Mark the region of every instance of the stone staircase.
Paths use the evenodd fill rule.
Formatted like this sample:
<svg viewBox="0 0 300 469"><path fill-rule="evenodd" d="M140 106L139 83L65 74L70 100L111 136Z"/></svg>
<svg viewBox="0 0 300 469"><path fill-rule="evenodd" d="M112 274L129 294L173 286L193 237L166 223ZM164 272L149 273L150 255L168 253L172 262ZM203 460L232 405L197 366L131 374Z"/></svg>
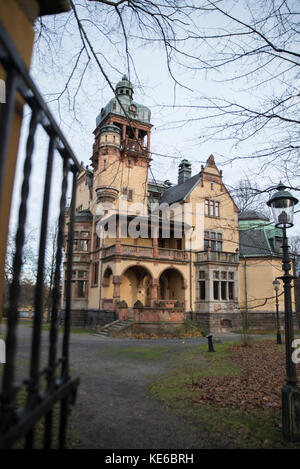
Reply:
<svg viewBox="0 0 300 469"><path fill-rule="evenodd" d="M117 320L104 326L97 326L96 329L96 335L107 337L110 336L118 335L118 333L131 326L135 321L132 319L126 319L124 320Z"/></svg>

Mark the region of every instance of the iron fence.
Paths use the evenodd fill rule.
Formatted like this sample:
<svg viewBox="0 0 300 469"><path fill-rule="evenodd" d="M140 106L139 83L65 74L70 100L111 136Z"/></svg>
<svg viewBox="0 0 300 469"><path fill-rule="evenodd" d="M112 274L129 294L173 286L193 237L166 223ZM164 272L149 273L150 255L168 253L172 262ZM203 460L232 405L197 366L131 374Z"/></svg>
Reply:
<svg viewBox="0 0 300 469"><path fill-rule="evenodd" d="M17 99L22 99L30 107L31 115L26 144L21 193L16 238L12 280L9 293L9 306L7 314L6 353L6 362L4 366L0 399L0 448L10 448L20 440L25 438L25 448L35 448L36 427L39 420L44 419L43 447L49 450L53 445L53 418L54 406L58 405L60 409L58 441L58 448L65 448L69 407L74 402L79 379L70 377L69 366L69 346L73 229L75 205L76 176L79 169L79 165L67 141L63 135L28 72L11 39L0 21L0 64L6 75L6 103L2 104L0 120L0 197L5 191L4 173L7 164L9 143L11 138ZM29 185L33 162L32 157L37 135L37 130L41 125L45 131L48 139L48 151L44 187L42 214L40 221L39 249L34 301L34 314L31 345L29 373L27 378L18 385L16 381L16 353L18 342L17 330L18 318L18 303L20 291L20 279L22 264L22 256L28 207ZM50 196L54 155L58 154L62 161L61 192L60 196L57 243L56 247L55 274L52 301L51 321L47 354L47 367L41 370L41 333L45 268L45 253L49 215ZM63 254L66 198L69 174L72 180L72 196L69 210L68 239L68 255L66 267L66 295L65 318L61 349L58 342L58 318L60 303L61 270ZM17 395L20 388L24 388L26 397L23 406L19 407Z"/></svg>

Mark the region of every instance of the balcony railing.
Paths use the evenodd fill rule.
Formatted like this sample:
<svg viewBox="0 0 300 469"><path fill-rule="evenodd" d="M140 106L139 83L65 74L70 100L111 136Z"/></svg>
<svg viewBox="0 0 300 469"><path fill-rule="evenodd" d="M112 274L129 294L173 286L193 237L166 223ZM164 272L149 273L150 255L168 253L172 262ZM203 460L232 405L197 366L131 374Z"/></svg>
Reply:
<svg viewBox="0 0 300 469"><path fill-rule="evenodd" d="M196 261L199 262L204 262L213 261L229 263L238 263L239 261L239 257L238 253L225 252L219 251L202 251L197 253L196 254Z"/></svg>
<svg viewBox="0 0 300 469"><path fill-rule="evenodd" d="M136 140L134 139L125 138L121 143L121 150L125 151L141 153L145 155L143 156L147 156L148 155L148 151L146 146L144 146Z"/></svg>
<svg viewBox="0 0 300 469"><path fill-rule="evenodd" d="M153 247L139 246L121 244L119 252L116 251L116 245L106 247L102 249L102 258L117 254L122 255L131 255L139 257L157 258L161 258L180 261L189 261L189 252L181 250L169 249L163 248L159 248L157 252Z"/></svg>

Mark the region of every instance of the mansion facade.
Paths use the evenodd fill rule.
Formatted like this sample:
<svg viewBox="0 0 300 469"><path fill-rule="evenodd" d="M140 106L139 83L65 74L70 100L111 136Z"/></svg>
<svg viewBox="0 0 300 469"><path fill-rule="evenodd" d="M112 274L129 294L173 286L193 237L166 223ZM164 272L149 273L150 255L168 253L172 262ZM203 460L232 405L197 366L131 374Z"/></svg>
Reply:
<svg viewBox="0 0 300 469"><path fill-rule="evenodd" d="M74 229L72 288L72 315L74 324L103 324L128 318L142 329L156 325L174 326L182 323L187 318L198 319L212 332L221 332L240 328L244 312L250 325L274 324L275 300L272 281L281 274L280 231L273 228L265 216L255 212L240 212L223 181L222 173L211 154L198 173L193 175L190 161L184 160L179 163L177 184L152 180L148 177L151 160L151 111L133 100L133 87L125 75L116 87L116 94L102 110L96 120L95 137L91 159L91 169L82 167L77 183L75 224ZM280 309L283 312L283 295L279 295ZM62 310L65 303L62 294Z"/></svg>

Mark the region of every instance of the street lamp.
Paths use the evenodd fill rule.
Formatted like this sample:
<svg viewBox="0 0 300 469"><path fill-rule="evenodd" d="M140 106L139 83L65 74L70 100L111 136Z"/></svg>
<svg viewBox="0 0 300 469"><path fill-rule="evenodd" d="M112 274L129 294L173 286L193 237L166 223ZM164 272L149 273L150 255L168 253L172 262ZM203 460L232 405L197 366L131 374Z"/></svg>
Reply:
<svg viewBox="0 0 300 469"><path fill-rule="evenodd" d="M293 353L292 343L294 338L293 329L292 307L291 294L291 282L293 277L289 272L291 269L288 241L286 234L286 229L293 226L294 206L299 202L296 198L286 191L286 187L280 182L275 193L267 203L272 210L276 227L281 228L283 233L282 248L282 268L285 274L279 279L283 280L284 292L285 335L286 365L286 383L282 389L282 417L283 435L290 441L296 441L300 440L300 390L297 385L296 369L295 364L292 359L292 351Z"/></svg>
<svg viewBox="0 0 300 469"><path fill-rule="evenodd" d="M280 283L278 279L276 278L272 283L275 291L276 297L276 316L277 334L277 344L281 344L282 343L281 338L280 328L279 317L279 312L278 297L278 293L280 285Z"/></svg>

